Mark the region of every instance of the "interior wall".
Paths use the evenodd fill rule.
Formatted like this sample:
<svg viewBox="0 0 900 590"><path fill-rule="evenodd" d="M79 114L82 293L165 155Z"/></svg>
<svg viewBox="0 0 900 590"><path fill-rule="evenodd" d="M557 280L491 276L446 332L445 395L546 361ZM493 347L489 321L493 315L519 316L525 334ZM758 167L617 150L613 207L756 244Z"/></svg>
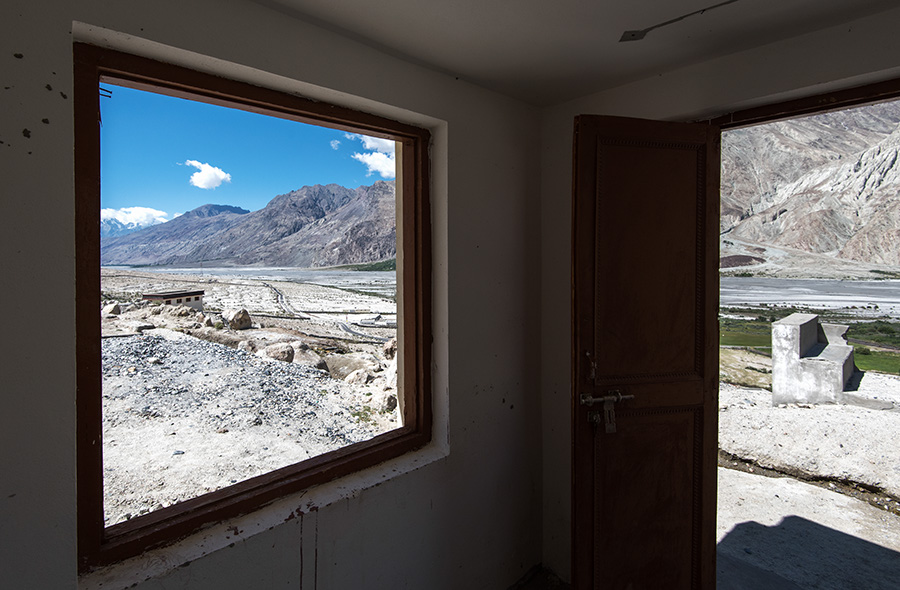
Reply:
<svg viewBox="0 0 900 590"><path fill-rule="evenodd" d="M392 466L376 468L364 478L346 478L329 487L328 501L298 494L238 520L237 535L224 524L153 555L81 581L80 587L197 588L297 587L314 588L506 588L541 560L539 367L538 228L539 196L538 113L532 107L397 59L247 0L155 1L56 0L41 2L14 0L0 5L0 177L3 181L2 249L4 332L0 365L3 407L0 414L0 581L15 588L76 588L74 241L73 215L72 30L94 42L344 103L430 127L434 130L433 188L436 441L392 476Z"/></svg>
<svg viewBox="0 0 900 590"><path fill-rule="evenodd" d="M699 120L741 109L863 84L900 76L900 10L894 10L824 30L650 77L644 80L544 109L542 113L541 174L541 322L543 466L543 563L568 580L570 567L570 498L571 464L569 442L571 438L570 298L572 147L574 117L582 113L680 121Z"/></svg>

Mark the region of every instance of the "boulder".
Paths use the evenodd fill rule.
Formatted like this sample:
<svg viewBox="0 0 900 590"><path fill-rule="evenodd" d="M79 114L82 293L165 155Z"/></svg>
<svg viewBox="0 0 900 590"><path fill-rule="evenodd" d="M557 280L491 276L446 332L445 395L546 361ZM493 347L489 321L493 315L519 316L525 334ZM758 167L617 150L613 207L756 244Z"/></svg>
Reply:
<svg viewBox="0 0 900 590"><path fill-rule="evenodd" d="M345 383L356 385L364 385L371 381L373 377L364 367L353 371L344 378Z"/></svg>
<svg viewBox="0 0 900 590"><path fill-rule="evenodd" d="M111 302L113 303L108 304L102 308L102 315L106 316L109 315L118 315L122 313L120 305L116 302Z"/></svg>
<svg viewBox="0 0 900 590"><path fill-rule="evenodd" d="M220 330L205 327L194 331L192 336L211 342L213 342L225 345L231 348L239 348L242 339L236 335Z"/></svg>
<svg viewBox="0 0 900 590"><path fill-rule="evenodd" d="M323 370L328 370L328 367L324 359L314 351L309 348L306 344L299 341L294 341L290 343L294 350L293 362L299 364L308 365Z"/></svg>
<svg viewBox="0 0 900 590"><path fill-rule="evenodd" d="M385 396L384 404L381 410L385 412L393 412L397 408L398 404L397 396L393 394Z"/></svg>
<svg viewBox="0 0 900 590"><path fill-rule="evenodd" d="M385 358L389 360L393 359L396 355L398 346L396 338L392 338L383 344L383 354Z"/></svg>
<svg viewBox="0 0 900 590"><path fill-rule="evenodd" d="M394 411L397 407L397 398L395 394L388 392L377 392L373 394L370 403L371 407L379 413L389 413Z"/></svg>
<svg viewBox="0 0 900 590"><path fill-rule="evenodd" d="M387 367L384 372L386 381L384 387L385 390L397 388L397 358L395 357Z"/></svg>
<svg viewBox="0 0 900 590"><path fill-rule="evenodd" d="M380 364L377 359L373 355L365 353L350 353L348 354L332 354L325 357L325 361L329 372L334 379L343 380L351 373L359 369L365 369L368 371L375 371L380 369Z"/></svg>
<svg viewBox="0 0 900 590"><path fill-rule="evenodd" d="M183 318L193 316L197 313L194 309L184 305L179 305L175 306L167 305L162 308L161 313L173 318Z"/></svg>
<svg viewBox="0 0 900 590"><path fill-rule="evenodd" d="M265 348L265 356L281 361L291 363L294 358L294 348L289 343L283 342L271 344Z"/></svg>
<svg viewBox="0 0 900 590"><path fill-rule="evenodd" d="M259 347L257 345L256 341L250 340L243 340L237 343L237 347L239 350L243 350L250 353L256 353Z"/></svg>
<svg viewBox="0 0 900 590"><path fill-rule="evenodd" d="M222 313L223 319L232 330L242 330L252 327L252 321L250 315L245 309L241 308L242 309L229 309Z"/></svg>

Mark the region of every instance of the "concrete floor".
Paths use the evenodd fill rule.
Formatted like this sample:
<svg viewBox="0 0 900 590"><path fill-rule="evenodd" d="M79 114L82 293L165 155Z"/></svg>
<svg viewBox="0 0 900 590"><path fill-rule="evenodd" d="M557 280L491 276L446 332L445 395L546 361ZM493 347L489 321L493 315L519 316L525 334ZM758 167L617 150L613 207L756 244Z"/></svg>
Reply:
<svg viewBox="0 0 900 590"><path fill-rule="evenodd" d="M746 590L758 588L769 590L842 590L853 588L872 590L897 590L900 586L900 516L845 495L787 477L773 478L720 468L718 478L717 545L717 577L719 590Z"/></svg>
<svg viewBox="0 0 900 590"><path fill-rule="evenodd" d="M841 590L852 588L871 590L897 590L900 586L900 517L856 499L790 478L773 478L720 468L718 474L717 551L717 590ZM536 568L508 590L569 590L571 586L560 581L552 572Z"/></svg>

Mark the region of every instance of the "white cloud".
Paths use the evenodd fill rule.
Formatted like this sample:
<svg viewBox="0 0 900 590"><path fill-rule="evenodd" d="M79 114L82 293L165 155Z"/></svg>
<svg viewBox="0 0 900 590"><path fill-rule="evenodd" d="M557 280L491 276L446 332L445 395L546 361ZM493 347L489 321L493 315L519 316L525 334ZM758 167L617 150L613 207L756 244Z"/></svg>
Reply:
<svg viewBox="0 0 900 590"><path fill-rule="evenodd" d="M110 209L112 208L101 209L101 221L105 220L114 219L128 226L137 226L142 227L162 223L170 219L169 215L165 212L151 208L150 207L127 207L119 209Z"/></svg>
<svg viewBox="0 0 900 590"><path fill-rule="evenodd" d="M334 150L338 150L341 143L339 140L332 140L330 143L331 148Z"/></svg>
<svg viewBox="0 0 900 590"><path fill-rule="evenodd" d="M378 138L366 136L359 136L366 150L389 154L394 154L396 142L394 140Z"/></svg>
<svg viewBox="0 0 900 590"><path fill-rule="evenodd" d="M361 141L366 152L352 154L353 158L367 166L367 176L377 172L384 178L390 179L395 177L396 170L395 163L395 150L396 142L392 140L347 133L345 137L349 139Z"/></svg>
<svg viewBox="0 0 900 590"><path fill-rule="evenodd" d="M379 174L384 178L390 179L395 177L396 169L394 153L388 154L377 152L369 152L367 153L354 153L352 157L366 165L367 169L367 176L374 172Z"/></svg>
<svg viewBox="0 0 900 590"><path fill-rule="evenodd" d="M196 167L199 171L192 174L190 180L190 184L199 188L208 189L213 189L225 182L231 182L231 175L216 167L212 166L207 163L202 163L196 160L187 160L183 164Z"/></svg>

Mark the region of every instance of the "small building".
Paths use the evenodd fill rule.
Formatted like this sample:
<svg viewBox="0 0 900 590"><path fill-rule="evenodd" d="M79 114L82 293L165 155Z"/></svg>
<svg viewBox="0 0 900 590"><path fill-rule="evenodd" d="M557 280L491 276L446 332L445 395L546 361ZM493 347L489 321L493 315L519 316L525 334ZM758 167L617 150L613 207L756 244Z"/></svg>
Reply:
<svg viewBox="0 0 900 590"><path fill-rule="evenodd" d="M186 305L199 311L203 311L203 300L204 290L193 290L191 291L174 291L154 293L144 293L142 299L167 305Z"/></svg>

